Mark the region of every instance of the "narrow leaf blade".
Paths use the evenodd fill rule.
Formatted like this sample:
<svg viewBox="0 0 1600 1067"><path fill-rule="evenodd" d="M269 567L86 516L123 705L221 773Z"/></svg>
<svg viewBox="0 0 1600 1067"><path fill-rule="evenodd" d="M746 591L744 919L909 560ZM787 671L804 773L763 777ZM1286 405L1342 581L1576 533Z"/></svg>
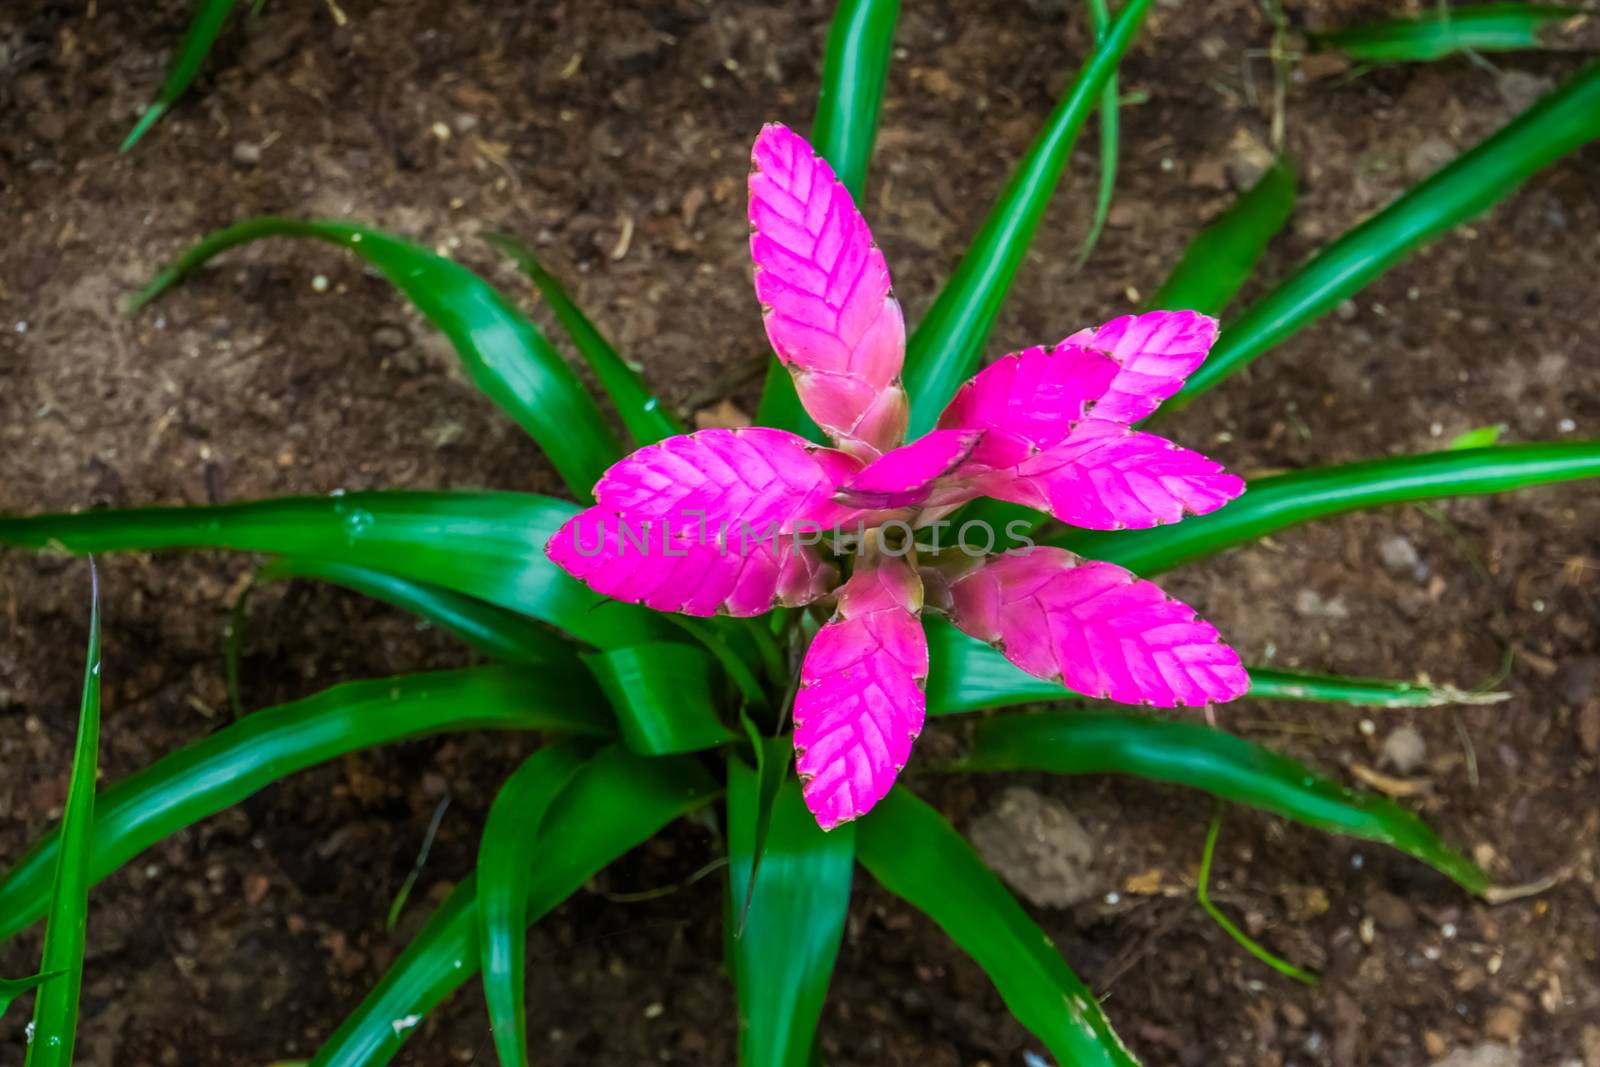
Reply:
<svg viewBox="0 0 1600 1067"><path fill-rule="evenodd" d="M909 340L904 373L912 407L909 436L914 439L931 430L944 406L975 367L1012 281L1029 248L1086 118L1100 102L1102 93L1148 11L1150 0L1130 0L1079 72L1077 78L1046 121L1045 127L1017 166L989 216L950 279Z"/></svg>
<svg viewBox="0 0 1600 1067"><path fill-rule="evenodd" d="M526 1004L526 925L530 891L539 859L539 828L549 807L584 765L582 748L571 742L545 747L527 758L500 789L487 817L482 836L477 873L477 930L485 996L494 1042L502 1067L528 1067Z"/></svg>
<svg viewBox="0 0 1600 1067"><path fill-rule="evenodd" d="M236 0L198 0L193 16L160 91L122 143L118 152L128 152L177 100L193 81L222 28Z"/></svg>
<svg viewBox="0 0 1600 1067"><path fill-rule="evenodd" d="M527 888L526 921L536 922L610 863L678 817L714 799L719 789L691 758L642 758L610 745L597 754L575 776L549 810L535 849L541 860ZM428 1012L475 973L480 963L476 877L463 880L382 979L311 1060L311 1067L381 1067L389 1062Z"/></svg>
<svg viewBox="0 0 1600 1067"><path fill-rule="evenodd" d="M1416 17L1389 20L1307 36L1314 49L1336 49L1359 61L1374 63L1430 61L1463 52L1481 53L1571 47L1579 42L1565 43L1561 28L1574 20L1584 21L1586 12L1576 8L1526 3L1494 3L1464 6L1445 6L1425 10Z"/></svg>
<svg viewBox="0 0 1600 1067"><path fill-rule="evenodd" d="M272 783L308 767L359 749L446 732L477 730L547 730L589 735L608 734L612 724L600 713L602 698L583 675L540 668L492 667L405 676L339 685L300 701L257 712L203 740L179 750L102 792L96 804L88 879L98 882L156 842L247 798ZM45 914L51 873L62 851L59 830L35 842L0 879L0 939L11 936Z"/></svg>
<svg viewBox="0 0 1600 1067"><path fill-rule="evenodd" d="M561 284L538 260L527 246L509 235L492 233L483 235L485 239L512 259L538 290L582 357L594 373L617 411L636 445L643 446L673 435L685 433L687 429L660 401L637 370L630 366L572 299Z"/></svg>
<svg viewBox="0 0 1600 1067"><path fill-rule="evenodd" d="M1308 470L1254 480L1242 496L1213 513L1157 530L1114 532L1070 531L1045 541L1093 558L1115 562L1139 574L1150 575L1302 523L1343 513L1394 504L1454 496L1493 493L1600 476L1600 440L1507 445L1394 457Z"/></svg>
<svg viewBox="0 0 1600 1067"><path fill-rule="evenodd" d="M1425 243L1459 223L1479 215L1514 190L1530 176L1600 135L1600 61L1592 62L1486 140L1401 196L1398 200L1318 253L1302 268L1227 326L1211 355L1166 408L1168 414L1214 386L1337 305Z"/></svg>
<svg viewBox="0 0 1600 1067"><path fill-rule="evenodd" d="M860 860L880 883L934 920L989 975L1013 1016L1042 1040L1058 1062L1079 1067L1127 1067L1138 1063L1117 1037L1089 989L1072 972L1049 940L973 849L939 813L900 785L857 825L857 849Z"/></svg>
<svg viewBox="0 0 1600 1067"><path fill-rule="evenodd" d="M716 675L712 658L693 645L664 642L641 644L585 656L584 662L615 709L623 742L635 753L653 756L703 750L738 739L738 735L716 716L717 701L711 688Z"/></svg>
<svg viewBox="0 0 1600 1067"><path fill-rule="evenodd" d="M40 972L59 974L59 979L42 985L36 997L32 1031L26 1059L27 1067L71 1067L76 1038L87 931L88 892L92 881L92 856L98 843L95 831L95 788L99 749L101 677L101 622L98 578L91 560L90 569L92 590L85 672L76 741L67 797L63 811Z"/></svg>
<svg viewBox="0 0 1600 1067"><path fill-rule="evenodd" d="M1296 194L1296 174L1290 161L1280 158L1247 192L1191 241L1172 273L1146 304L1150 309L1191 309L1213 316L1220 315L1249 278L1271 240L1285 226L1292 212Z"/></svg>
<svg viewBox="0 0 1600 1067"><path fill-rule="evenodd" d="M247 220L208 235L155 278L130 304L135 310L154 299L188 273L229 249L267 237L305 237L348 249L382 272L452 343L475 384L535 439L578 499L588 500L593 485L620 454L619 443L581 382L535 325L471 270L419 246L371 228L343 222L264 217Z"/></svg>
<svg viewBox="0 0 1600 1067"><path fill-rule="evenodd" d="M729 881L734 922L743 917L742 929L734 943L733 974L739 1001L740 1064L746 1067L809 1067L814 1036L841 941L849 901L854 861L854 830L849 824L827 833L820 830L804 804L798 779L789 778L778 788L764 845L757 840L762 781L738 759L730 759L728 807Z"/></svg>
<svg viewBox="0 0 1600 1067"><path fill-rule="evenodd" d="M543 544L580 509L570 502L530 494L489 492L374 492L325 497L287 498L211 507L133 509L24 517L0 517L0 543L35 548L61 548L74 553L179 548L223 548L358 565L473 596L538 619L601 648L670 637L676 632L648 610L600 598L545 559Z"/></svg>
<svg viewBox="0 0 1600 1067"><path fill-rule="evenodd" d="M1489 886L1486 874L1463 855L1447 845L1420 819L1383 796L1348 789L1292 759L1204 725L1135 714L1075 711L1062 713L1006 714L977 722L968 756L948 769L964 772L1025 770L1072 774L1112 773L1189 786L1233 802L1277 814L1318 829L1388 844L1430 865L1472 893L1480 894Z"/></svg>

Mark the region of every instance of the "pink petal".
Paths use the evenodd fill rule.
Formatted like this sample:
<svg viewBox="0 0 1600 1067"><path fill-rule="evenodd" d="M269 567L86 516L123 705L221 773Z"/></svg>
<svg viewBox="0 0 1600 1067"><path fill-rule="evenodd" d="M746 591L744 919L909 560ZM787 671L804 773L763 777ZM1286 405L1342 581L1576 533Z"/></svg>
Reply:
<svg viewBox="0 0 1600 1067"><path fill-rule="evenodd" d="M897 445L904 433L908 407L899 377L906 342L901 309L892 295L886 264L852 198L829 166L803 138L779 124L765 126L753 147L749 210L756 287L770 341L782 362L790 368L805 410L845 449L869 459Z"/></svg>
<svg viewBox="0 0 1600 1067"><path fill-rule="evenodd" d="M883 555L870 562L864 560L842 589L836 614L817 634L805 657L793 711L798 770L806 803L824 831L866 813L888 792L907 760L925 719L924 683L928 670L927 644L918 616L921 606L921 584L907 558Z"/></svg>
<svg viewBox="0 0 1600 1067"><path fill-rule="evenodd" d="M842 483L835 499L864 509L891 509L920 505L939 506L957 503L978 495L973 479L998 469L1010 469L1031 453L1027 443L1009 434L980 430L935 430L916 441L884 455Z"/></svg>
<svg viewBox="0 0 1600 1067"><path fill-rule="evenodd" d="M1013 434L1040 450L1056 445L1083 419L1119 373L1119 364L1106 354L1065 342L1052 348L1036 347L998 359L963 385L939 419L940 428L983 428Z"/></svg>
<svg viewBox="0 0 1600 1067"><path fill-rule="evenodd" d="M949 612L954 623L968 634L996 645L1010 661L1029 674L1057 681L1078 693L1128 704L1191 706L1234 699L1248 690L1248 676L1236 652L1220 641L1216 630L1186 605L1169 598L1154 584L1110 563L1085 561L1061 549L1036 547L1023 554L994 556L948 582Z"/></svg>
<svg viewBox="0 0 1600 1067"><path fill-rule="evenodd" d="M984 494L1048 512L1064 523L1092 529L1146 528L1178 521L1186 515L1205 515L1243 493L1246 483L1209 458L1159 437L1095 418L1081 423L1060 445L1026 459L1011 471L983 479Z"/></svg>
<svg viewBox="0 0 1600 1067"><path fill-rule="evenodd" d="M608 469L595 488L598 504L568 521L545 548L552 561L602 594L658 609L696 615L755 615L781 604L804 604L830 589L835 573L809 546L838 506L831 499L840 483L859 470L860 461L779 430L753 427L741 429L712 429L669 438L632 453Z"/></svg>
<svg viewBox="0 0 1600 1067"><path fill-rule="evenodd" d="M1119 317L1097 328L1080 331L1062 342L1111 357L1120 367L1109 387L1093 406L1094 418L1130 425L1149 416L1164 400L1179 391L1186 377L1203 362L1217 338L1218 326L1214 319L1194 311L1158 311Z"/></svg>
<svg viewBox="0 0 1600 1067"><path fill-rule="evenodd" d="M676 530L664 520L623 518L601 504L575 515L547 542L546 553L552 562L602 595L660 610L698 616L720 614L751 617L776 607L806 604L832 589L837 572L810 548L799 544L794 536L779 533L733 534L726 543L700 538L694 531Z"/></svg>

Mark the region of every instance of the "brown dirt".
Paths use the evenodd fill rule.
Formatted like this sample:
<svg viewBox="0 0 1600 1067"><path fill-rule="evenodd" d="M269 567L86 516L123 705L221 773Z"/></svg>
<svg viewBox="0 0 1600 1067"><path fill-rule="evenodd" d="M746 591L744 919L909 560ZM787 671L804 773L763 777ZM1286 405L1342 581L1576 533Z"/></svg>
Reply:
<svg viewBox="0 0 1600 1067"><path fill-rule="evenodd" d="M750 379L766 352L748 285L742 199L745 147L762 120L809 121L829 4L347 3L343 29L321 3L270 3L260 20L233 22L190 96L128 157L114 152L180 36L189 6L21 2L0 11L0 197L9 231L0 253L0 511L214 501L374 487L556 488L549 466L462 378L447 347L379 280L333 251L278 242L235 254L138 319L120 315L116 302L197 234L257 212L354 217L442 246L519 292L477 232L506 227L535 242L595 317L678 405L752 399ZM1228 819L1215 894L1272 948L1328 974L1320 990L1296 987L1245 956L1197 909L1188 891L1210 807L1187 794L1137 783L1028 777L1022 782L1067 805L1096 841L1104 896L1036 914L1148 1064L1424 1064L1486 1041L1519 1045L1525 1065L1600 1064L1596 567L1600 496L1581 486L1323 522L1171 577L1169 588L1203 608L1255 661L1478 684L1511 656L1508 705L1404 714L1244 704L1224 709L1223 724L1332 769L1377 765L1381 742L1402 721L1423 732L1429 793L1411 802L1509 882L1562 872L1555 890L1499 909L1477 904L1406 858L1241 812ZM518 739L459 737L366 753L297 777L150 851L95 894L80 1063L240 1065L306 1056L372 984L446 884L468 870L491 790L526 748ZM1537 178L1502 208L1409 262L1166 429L1246 472L1435 447L1469 427L1503 421L1512 440L1600 435L1593 300L1600 271L1600 151L1592 147ZM1118 211L1088 271L1070 272L1094 181L1089 137L990 346L1051 339L1124 310L1222 204L1239 133L1267 137L1270 25L1248 0L1159 7L1124 68L1124 86L1150 98L1127 109ZM867 208L912 318L921 312L1085 48L1088 32L1077 4L907 3ZM585 890L532 934L533 1056L538 1063L733 1063L732 997L719 971L718 901L709 889L627 906ZM1565 56L1497 59L1502 77L1464 60L1347 79L1298 77L1288 93L1287 140L1307 172L1294 226L1263 267L1270 279L1505 119L1529 91L1572 68ZM1036 1044L1009 1019L983 976L932 927L863 877L822 1031L829 1064L1017 1065ZM220 643L230 595L249 560L202 555L107 560L105 776L114 780L227 721ZM69 762L84 619L81 568L14 552L0 559L0 856L13 856L59 813ZM298 583L261 593L252 614L244 683L252 704L281 701L346 679L462 662L452 643L360 598ZM479 995L469 989L427 1021L399 1062L492 1064ZM705 832L683 825L606 873L594 890L674 882L711 854ZM453 798L418 898L394 937L382 919L441 795ZM1001 780L921 786L964 828L996 803ZM1335 1L1290 11L1297 27L1373 16L1374 6ZM1376 549L1394 535L1415 545L1428 575L1390 575ZM26 974L38 956L35 932L0 950L0 974ZM21 1007L0 1024L0 1060L20 1060Z"/></svg>

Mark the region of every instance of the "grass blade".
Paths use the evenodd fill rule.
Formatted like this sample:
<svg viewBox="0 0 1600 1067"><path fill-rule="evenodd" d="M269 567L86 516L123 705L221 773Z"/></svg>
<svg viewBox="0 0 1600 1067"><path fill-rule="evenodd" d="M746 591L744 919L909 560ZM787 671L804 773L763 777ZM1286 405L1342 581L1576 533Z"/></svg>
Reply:
<svg viewBox="0 0 1600 1067"><path fill-rule="evenodd" d="M1203 910L1234 940L1256 958L1284 975L1309 986L1317 986L1320 982L1316 975L1278 958L1250 937L1227 917L1211 900L1209 894L1209 880L1215 848L1221 825L1221 808L1220 803L1207 832L1196 888L1196 897Z"/></svg>
<svg viewBox="0 0 1600 1067"><path fill-rule="evenodd" d="M1118 1039L1093 996L1062 959L1051 942L968 843L940 814L902 786L895 787L857 826L857 852L862 863L883 886L929 916L989 975L1014 1018L1041 1039L1059 1063L1082 1067L1136 1067L1137 1061Z"/></svg>
<svg viewBox="0 0 1600 1067"><path fill-rule="evenodd" d="M514 308L494 288L467 268L414 244L370 228L350 223L264 217L244 221L208 235L162 272L130 301L135 311L216 255L243 244L269 237L310 238L350 250L384 274L451 341L475 385L525 429L543 449L578 500L588 501L602 472L621 455L619 445L602 414L574 372L533 323Z"/></svg>
<svg viewBox="0 0 1600 1067"><path fill-rule="evenodd" d="M165 80L155 99L147 108L120 146L119 152L127 153L179 98L193 81L234 5L234 0L197 0L194 14Z"/></svg>
<svg viewBox="0 0 1600 1067"><path fill-rule="evenodd" d="M0 519L0 543L33 548L60 548L74 553L181 548L221 548L361 565L401 578L433 584L528 615L602 648L673 637L677 630L646 609L600 597L547 561L542 546L578 508L569 502L531 494L495 492L372 492L323 497L288 498L211 507L134 509Z"/></svg>
<svg viewBox="0 0 1600 1067"><path fill-rule="evenodd" d="M1272 238L1282 229L1291 215L1296 195L1296 174L1290 161L1281 158L1237 201L1189 244L1176 267L1147 304L1148 309L1181 310L1190 309L1214 316L1220 315L1247 281Z"/></svg>
<svg viewBox="0 0 1600 1067"><path fill-rule="evenodd" d="M1114 72L1106 83L1100 104L1099 120L1100 138L1100 176L1093 216L1076 264L1080 271L1091 256L1105 225L1115 191L1119 152L1120 120L1120 98L1117 78ZM1111 22L1109 9L1105 0L1087 0L1098 46L1103 43Z"/></svg>
<svg viewBox="0 0 1600 1067"><path fill-rule="evenodd" d="M577 654L577 649L518 613L442 587L403 578L354 563L292 557L276 559L257 571L256 582L297 579L318 580L338 585L399 608L451 634L491 659L511 663L570 662Z"/></svg>
<svg viewBox="0 0 1600 1067"><path fill-rule="evenodd" d="M1526 178L1600 135L1600 62L1592 62L1480 144L1401 196L1395 202L1321 251L1292 276L1228 325L1206 361L1162 410L1173 412L1336 306L1420 246L1459 223L1475 217L1515 190Z"/></svg>
<svg viewBox="0 0 1600 1067"><path fill-rule="evenodd" d="M685 426L665 407L643 379L638 369L626 362L570 297L558 280L543 267L527 246L507 234L487 233L483 238L511 258L539 291L614 405L634 442L641 446L687 431Z"/></svg>
<svg viewBox="0 0 1600 1067"><path fill-rule="evenodd" d="M758 839L763 781L739 759L729 759L728 811L730 913L737 925L731 960L739 1007L739 1063L745 1067L810 1067L814 1037L843 933L849 902L854 863L854 829L849 823L825 834L805 807L798 779L786 778L776 793L764 842Z"/></svg>
<svg viewBox="0 0 1600 1067"><path fill-rule="evenodd" d="M104 791L96 802L88 879L98 882L157 841L243 800L281 778L352 751L435 734L475 730L546 730L591 735L611 732L600 695L581 674L541 668L489 667L340 684L304 700L261 711L164 758ZM38 840L0 879L0 939L10 937L45 913L52 871L62 850L59 830Z"/></svg>
<svg viewBox="0 0 1600 1067"><path fill-rule="evenodd" d="M1413 18L1393 19L1329 32L1308 34L1308 41L1315 50L1338 50L1361 62L1382 63L1437 60L1459 52L1499 52L1562 47L1562 27L1572 20L1585 18L1585 12L1574 8L1525 3L1492 3L1469 6L1440 5Z"/></svg>
<svg viewBox="0 0 1600 1067"><path fill-rule="evenodd" d="M1363 509L1453 496L1492 493L1600 476L1600 440L1519 444L1401 456L1301 471L1253 480L1242 497L1205 516L1186 518L1183 523L1144 531L1098 532L1073 530L1045 541L1094 558L1112 561L1143 575L1154 574L1304 522Z"/></svg>
<svg viewBox="0 0 1600 1067"><path fill-rule="evenodd" d="M539 831L545 812L584 764L581 748L571 743L545 747L527 758L501 788L494 801L482 832L477 875L477 930L485 996L494 1042L502 1067L528 1067L526 1004L526 933L529 892L538 860Z"/></svg>
<svg viewBox="0 0 1600 1067"><path fill-rule="evenodd" d="M1489 886L1487 875L1463 855L1448 846L1419 818L1382 795L1354 791L1316 773L1301 763L1227 733L1200 724L1157 718L1148 714L1076 711L1060 713L1004 714L976 722L968 756L944 769L960 773L1024 770L1064 774L1123 774L1196 788L1235 803L1270 812L1314 828L1390 845L1428 864L1473 894L1482 894Z"/></svg>
<svg viewBox="0 0 1600 1067"><path fill-rule="evenodd" d="M71 1067L75 1045L86 943L88 894L92 879L91 862L97 842L95 831L95 789L99 748L101 679L101 622L98 577L91 559L91 605L85 670L74 756L56 853L40 971L60 978L39 986L25 1067Z"/></svg>
<svg viewBox="0 0 1600 1067"><path fill-rule="evenodd" d="M526 921L536 922L603 868L677 818L713 800L719 788L691 758L645 758L610 745L581 768L549 810L534 850L540 861L527 888ZM378 984L312 1059L310 1067L380 1067L388 1063L429 1011L474 974L480 965L476 878L470 876L457 886Z"/></svg>
<svg viewBox="0 0 1600 1067"><path fill-rule="evenodd" d="M1025 703L1072 701L1084 702L1088 699L1054 682L1029 675L1008 661L999 650L962 632L941 618L923 619L930 650L930 673L927 684L927 713L936 715L968 712ZM1464 691L1453 686L1311 674L1256 667L1250 667L1250 698L1326 702L1378 708L1424 707L1493 704L1510 698L1506 693Z"/></svg>
<svg viewBox="0 0 1600 1067"><path fill-rule="evenodd" d="M910 439L929 431L958 387L974 371L1011 283L1028 250L1053 193L1062 176L1083 123L1096 106L1150 6L1150 0L1129 0L1045 123L1043 129L1016 168L990 214L952 276L909 339L904 376L911 402Z"/></svg>
<svg viewBox="0 0 1600 1067"><path fill-rule="evenodd" d="M812 142L857 202L863 204L866 178L875 142L900 0L840 0L830 27L824 58ZM756 415L757 424L782 428L822 443L825 437L801 405L789 372L775 359L770 362Z"/></svg>
<svg viewBox="0 0 1600 1067"><path fill-rule="evenodd" d="M622 739L630 750L647 756L703 750L738 739L739 735L719 720L716 711L718 703L712 693L713 665L711 658L694 646L677 643L647 643L585 656L583 660L616 711Z"/></svg>

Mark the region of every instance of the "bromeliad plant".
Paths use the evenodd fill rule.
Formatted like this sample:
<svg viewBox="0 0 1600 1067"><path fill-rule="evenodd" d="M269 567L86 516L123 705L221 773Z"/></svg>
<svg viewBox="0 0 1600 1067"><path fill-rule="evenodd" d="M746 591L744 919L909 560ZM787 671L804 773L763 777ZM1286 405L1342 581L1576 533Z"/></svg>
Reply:
<svg viewBox="0 0 1600 1067"><path fill-rule="evenodd" d="M1099 31L1094 51L1016 171L949 283L909 338L859 214L897 10L893 0L845 0L830 35L812 152L797 136L772 127L760 139L751 186L757 285L778 357L753 429L689 434L524 247L493 237L524 268L612 401L636 449L628 457L582 382L529 319L473 272L400 239L355 224L255 218L209 236L138 296L141 305L222 250L265 236L301 236L345 247L388 276L453 342L474 381L541 445L578 502L516 492L367 492L200 508L160 508L0 519L0 542L76 552L215 546L275 556L256 580L321 579L385 600L449 630L494 663L461 670L355 682L247 716L93 797L0 876L0 938L45 917L81 918L81 896L50 892L58 865L80 886L106 877L151 845L292 773L362 748L454 730L531 730L550 737L506 781L486 819L477 863L310 1063L322 1067L386 1064L430 1011L479 969L501 1063L527 1064L524 931L609 863L681 816L715 804L727 846L728 968L738 996L740 1061L748 1067L803 1067L815 1062L815 1031L844 926L856 864L936 922L987 972L1010 1010L1062 1064L1132 1064L1094 997L957 830L896 776L924 717L1032 703L1053 708L981 716L966 732L966 755L931 772L1121 773L1190 787L1321 829L1394 845L1477 895L1491 894L1488 876L1407 811L1218 729L1115 704L1197 704L1239 696L1411 707L1499 699L1444 687L1244 668L1213 631L1144 578L1308 519L1381 505L1600 475L1600 442L1490 446L1302 471L1242 484L1207 461L1132 427L1165 398L1181 404L1299 330L1433 235L1483 210L1535 171L1600 134L1600 66L1590 66L1502 130L1323 251L1216 334L1214 324L1292 209L1294 174L1284 161L1193 243L1148 310L977 370L988 334L1087 116L1098 106L1150 3L1131 0ZM1007 532L974 555L961 529ZM65 941L45 965L70 971L76 960ZM956 527L955 546L937 542L940 522Z"/></svg>
<svg viewBox="0 0 1600 1067"><path fill-rule="evenodd" d="M1242 493L1245 484L1216 463L1132 426L1150 415L1204 359L1217 335L1215 320L1190 312L1149 312L1004 357L965 383L931 432L903 446L909 408L901 377L906 335L885 262L848 191L803 137L774 124L755 143L750 181L751 249L767 333L807 412L838 447L830 450L778 429L708 430L646 446L610 468L593 491L598 503L568 521L546 546L548 558L599 593L662 611L745 617L834 597L838 606L803 657L793 709L796 764L806 803L825 831L864 814L887 794L923 727L929 650L919 618L926 608L995 647L1020 669L1098 699L1167 707L1231 700L1247 691L1247 672L1213 627L1122 567L1031 544L992 558L973 558L967 528L980 527L990 548L999 538L980 518L961 526L954 552L936 542L945 515L979 496L1028 506L1075 526L1105 530L1150 527L1213 511ZM830 553L851 571L842 586Z"/></svg>

